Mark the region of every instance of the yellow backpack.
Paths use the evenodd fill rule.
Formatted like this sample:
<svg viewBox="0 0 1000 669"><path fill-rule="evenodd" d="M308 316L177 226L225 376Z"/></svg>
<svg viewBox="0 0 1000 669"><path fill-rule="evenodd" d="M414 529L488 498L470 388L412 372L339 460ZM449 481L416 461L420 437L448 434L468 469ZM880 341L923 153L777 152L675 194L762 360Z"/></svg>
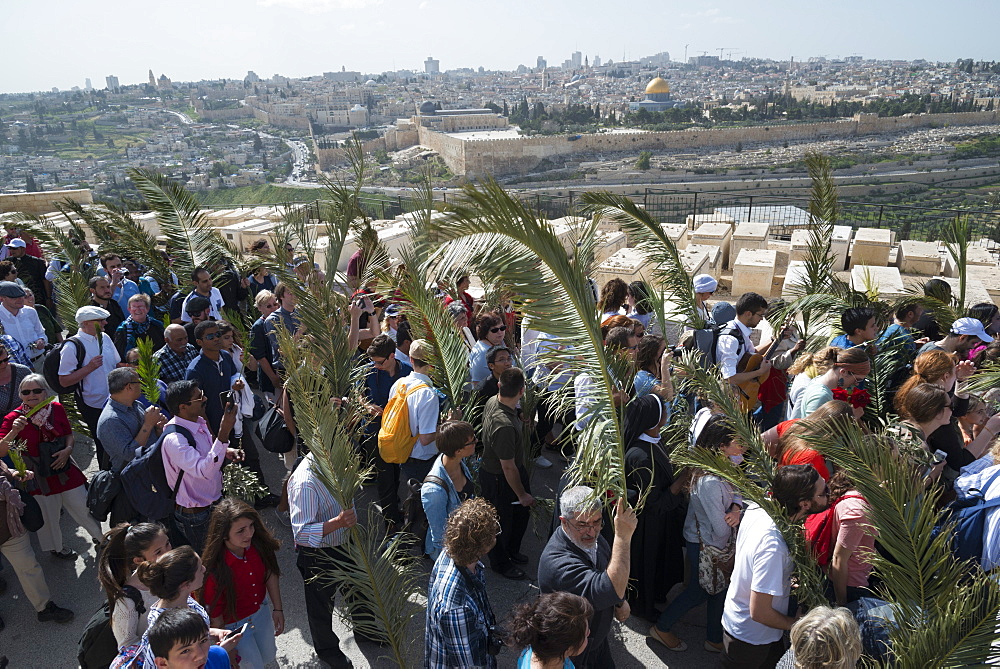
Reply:
<svg viewBox="0 0 1000 669"><path fill-rule="evenodd" d="M379 452L383 460L388 463L403 463L407 461L415 445L415 435L411 429L407 400L412 393L419 389L429 387L425 384L419 383L407 388L401 384L397 388L395 393L390 397L382 414L382 420L378 435L378 442Z"/></svg>

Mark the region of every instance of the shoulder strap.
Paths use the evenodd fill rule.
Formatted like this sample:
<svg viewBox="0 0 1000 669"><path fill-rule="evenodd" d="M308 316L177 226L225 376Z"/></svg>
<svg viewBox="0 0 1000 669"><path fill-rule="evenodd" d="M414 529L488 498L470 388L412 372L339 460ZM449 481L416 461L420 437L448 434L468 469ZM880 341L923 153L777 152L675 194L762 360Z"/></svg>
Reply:
<svg viewBox="0 0 1000 669"><path fill-rule="evenodd" d="M171 433L177 433L183 436L190 446L193 446L194 439L192 433L186 428L175 423L173 424L168 424L164 429L161 439ZM178 468L179 472L172 490L172 497L175 498L182 480L185 472L182 468Z"/></svg>
<svg viewBox="0 0 1000 669"><path fill-rule="evenodd" d="M1000 467L999 469L989 478L985 484L979 488L979 492L985 497L986 492L995 481L1000 475Z"/></svg>
<svg viewBox="0 0 1000 669"><path fill-rule="evenodd" d="M429 474L423 479L424 483L430 482L435 484L443 488L447 489L447 486L444 480L439 477Z"/></svg>
<svg viewBox="0 0 1000 669"><path fill-rule="evenodd" d="M140 591L131 585L123 585L122 590L126 596L128 596L133 601L137 613L141 615L146 611Z"/></svg>

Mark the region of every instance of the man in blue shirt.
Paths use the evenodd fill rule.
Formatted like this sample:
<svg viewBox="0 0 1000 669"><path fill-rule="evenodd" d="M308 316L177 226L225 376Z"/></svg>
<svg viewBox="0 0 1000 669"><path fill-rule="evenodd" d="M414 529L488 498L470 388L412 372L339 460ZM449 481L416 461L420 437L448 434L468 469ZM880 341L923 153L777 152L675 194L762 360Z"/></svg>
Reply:
<svg viewBox="0 0 1000 669"><path fill-rule="evenodd" d="M873 309L866 307L852 307L845 310L841 317L841 325L845 334L838 336L831 341L831 346L846 349L874 342L878 334L876 314Z"/></svg>
<svg viewBox="0 0 1000 669"><path fill-rule="evenodd" d="M383 334L376 337L366 351L370 361L364 380L362 391L366 401L370 421L365 427L361 443L363 453L375 466L379 506L388 526L402 522L402 515L399 508L400 499L398 493L400 478L400 464L386 463L381 457L378 450L377 438L381 422L381 414L387 404L393 384L399 379L409 375L413 370L411 366L396 359L396 343L387 335Z"/></svg>
<svg viewBox="0 0 1000 669"><path fill-rule="evenodd" d="M124 268L122 259L117 254L109 253L101 256L101 263L107 275L112 293L112 298L118 303L123 313L128 312L128 302L130 298L140 292L138 284L134 281L128 278L129 274Z"/></svg>

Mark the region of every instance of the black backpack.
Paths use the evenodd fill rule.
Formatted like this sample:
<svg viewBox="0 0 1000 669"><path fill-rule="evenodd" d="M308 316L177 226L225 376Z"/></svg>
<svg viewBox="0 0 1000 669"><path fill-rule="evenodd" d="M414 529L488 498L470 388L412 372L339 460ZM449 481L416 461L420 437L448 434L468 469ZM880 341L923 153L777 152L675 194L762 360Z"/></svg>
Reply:
<svg viewBox="0 0 1000 669"><path fill-rule="evenodd" d="M78 642L78 661L81 669L107 669L119 653L118 645L112 629L111 620L111 607L107 601L93 615L88 622ZM122 589L127 597L134 602L137 613L141 616L146 612L141 594L137 589L126 584Z"/></svg>
<svg viewBox="0 0 1000 669"><path fill-rule="evenodd" d="M411 534L418 554L423 554L428 527L428 523L421 499L421 490L423 483L432 483L447 489L445 481L434 475L428 474L422 483L415 479L409 479L407 486L408 494L402 505L404 521L402 531Z"/></svg>
<svg viewBox="0 0 1000 669"><path fill-rule="evenodd" d="M705 328L689 332L682 344L683 348L699 352L701 366L706 369L718 363L717 354L717 344L721 336L732 336L736 338L738 343L737 358L741 356L744 345L744 340L741 332L736 328L724 329L709 320Z"/></svg>
<svg viewBox="0 0 1000 669"><path fill-rule="evenodd" d="M192 433L187 429L171 422L165 428L158 440L153 444L144 448L122 471L120 476L121 486L130 504L142 517L151 521L159 521L172 515L175 505L174 498L185 473L181 470L172 485L167 483L162 452L162 443L167 435L175 432L181 434L193 448L195 442Z"/></svg>
<svg viewBox="0 0 1000 669"><path fill-rule="evenodd" d="M72 341L76 351L77 364L75 369L79 370L84 364L85 350L83 342L74 335L61 342L57 343L45 356L42 363L42 373L48 385L58 395L73 393L79 390L79 383L64 387L59 380L60 357L63 348ZM98 334L103 335L100 331Z"/></svg>

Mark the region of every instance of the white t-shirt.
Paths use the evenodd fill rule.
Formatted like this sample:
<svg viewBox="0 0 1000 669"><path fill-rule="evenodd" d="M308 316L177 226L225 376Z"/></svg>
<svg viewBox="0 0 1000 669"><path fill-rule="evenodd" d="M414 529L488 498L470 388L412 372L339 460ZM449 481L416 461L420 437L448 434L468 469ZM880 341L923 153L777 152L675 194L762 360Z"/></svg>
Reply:
<svg viewBox="0 0 1000 669"><path fill-rule="evenodd" d="M210 300L210 310L209 315L210 319L219 320L223 320L223 315L222 310L224 306L223 298L220 291L213 286L210 291L209 302ZM187 313L187 305L189 300L198 293L193 291L186 296L182 306L182 322L187 323L192 321L191 315Z"/></svg>
<svg viewBox="0 0 1000 669"><path fill-rule="evenodd" d="M759 505L751 504L747 509L742 520L737 538L734 569L725 602L722 623L725 631L738 640L754 645L764 645L780 640L783 630L768 627L751 619L750 604L751 591L773 595L772 607L780 613L787 614L792 566L792 561L784 540L770 516Z"/></svg>
<svg viewBox="0 0 1000 669"><path fill-rule="evenodd" d="M723 326L721 332L726 333L735 327L743 336L743 346L741 347L736 337L727 335L718 337L716 357L723 378L728 379L737 374L737 367L741 357L745 354L752 354L756 352L755 346L750 338L751 329L739 321L734 319Z"/></svg>
<svg viewBox="0 0 1000 669"><path fill-rule="evenodd" d="M83 342L85 350L83 361L84 366L96 356L102 355L103 365L84 376L81 382L82 396L86 405L92 408L101 409L110 397L107 377L109 372L116 368L121 359L111 337L99 330L98 334L102 337L102 347L99 351L98 341L96 337L79 330L73 335ZM78 369L76 346L71 343L63 346L60 352L60 362L58 372L60 376L72 374Z"/></svg>
<svg viewBox="0 0 1000 669"><path fill-rule="evenodd" d="M421 444L417 437L421 434L431 434L436 433L440 410L440 403L437 393L433 389L433 382L428 376L414 372L396 381L390 390L390 397L394 396L401 384L405 389L423 382L427 387L416 390L407 398L410 428L415 438L415 444L409 457L420 460L427 460L437 456L438 452L435 440L425 445Z"/></svg>

